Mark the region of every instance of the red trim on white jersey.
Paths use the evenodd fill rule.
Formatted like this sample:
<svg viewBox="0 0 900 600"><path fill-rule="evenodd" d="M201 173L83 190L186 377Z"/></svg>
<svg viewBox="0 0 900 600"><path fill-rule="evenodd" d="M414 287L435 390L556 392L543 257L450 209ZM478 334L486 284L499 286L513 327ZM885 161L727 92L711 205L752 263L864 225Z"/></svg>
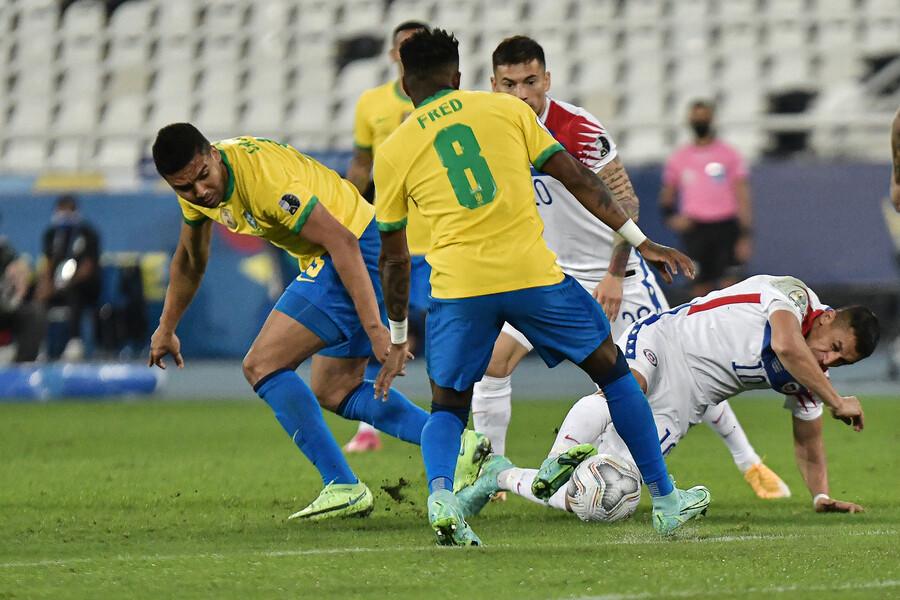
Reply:
<svg viewBox="0 0 900 600"><path fill-rule="evenodd" d="M611 153L614 147L606 131L597 119L583 108L567 103L548 98L547 106L542 117L543 122L557 140L563 145L567 152L591 169L596 171L608 162Z"/></svg>
<svg viewBox="0 0 900 600"><path fill-rule="evenodd" d="M716 298L705 303L692 305L687 314L689 315L726 305L734 304L759 303L762 295L758 293L756 294L741 294Z"/></svg>

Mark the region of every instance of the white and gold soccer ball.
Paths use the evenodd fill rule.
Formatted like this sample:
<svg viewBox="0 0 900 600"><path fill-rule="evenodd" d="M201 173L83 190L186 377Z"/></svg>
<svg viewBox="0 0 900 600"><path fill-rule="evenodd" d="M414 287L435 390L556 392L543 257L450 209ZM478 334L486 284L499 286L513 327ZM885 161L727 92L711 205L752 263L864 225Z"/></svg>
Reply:
<svg viewBox="0 0 900 600"><path fill-rule="evenodd" d="M600 454L588 458L577 467L569 481L566 493L569 505L574 513L583 521L615 521L630 516L637 508L641 494L641 477L634 467L621 458L606 454Z"/></svg>

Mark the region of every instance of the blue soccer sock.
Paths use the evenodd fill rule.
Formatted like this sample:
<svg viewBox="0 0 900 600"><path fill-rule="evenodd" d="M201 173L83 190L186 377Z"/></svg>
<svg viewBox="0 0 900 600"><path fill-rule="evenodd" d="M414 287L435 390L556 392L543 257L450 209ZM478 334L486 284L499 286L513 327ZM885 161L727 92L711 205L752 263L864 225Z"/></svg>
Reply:
<svg viewBox="0 0 900 600"><path fill-rule="evenodd" d="M320 472L324 485L332 482L341 484L358 482L326 424L320 407L313 392L297 373L289 369L281 369L270 374L258 382L253 388L263 400L272 407L279 422L300 449Z"/></svg>
<svg viewBox="0 0 900 600"><path fill-rule="evenodd" d="M455 472L456 463L460 447L460 438L467 423L468 419L469 408L460 409L441 406L432 403L432 411L422 430L422 452L430 494L443 488L452 491Z"/></svg>
<svg viewBox="0 0 900 600"><path fill-rule="evenodd" d="M346 397L334 412L346 419L362 421L370 424L380 431L397 438L418 445L421 441L422 430L429 416L425 410L413 404L401 393L393 388L389 390L388 399L375 398L374 381L366 380Z"/></svg>
<svg viewBox="0 0 900 600"><path fill-rule="evenodd" d="M616 379L597 382L605 395L612 420L617 432L626 444L636 463L652 497L670 494L673 489L660 448L657 430L649 404L633 375L627 367L623 354L619 350L617 363L610 374L613 377L618 374Z"/></svg>

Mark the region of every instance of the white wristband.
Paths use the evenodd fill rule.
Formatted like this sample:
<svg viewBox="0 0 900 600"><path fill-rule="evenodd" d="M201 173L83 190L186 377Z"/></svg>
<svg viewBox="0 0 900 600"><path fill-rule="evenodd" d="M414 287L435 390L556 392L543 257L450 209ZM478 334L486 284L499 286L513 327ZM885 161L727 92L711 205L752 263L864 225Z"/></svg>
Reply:
<svg viewBox="0 0 900 600"><path fill-rule="evenodd" d="M629 219L617 231L618 234L633 247L636 248L647 239L647 236L644 234L633 220Z"/></svg>
<svg viewBox="0 0 900 600"><path fill-rule="evenodd" d="M401 321L394 321L389 319L389 325L392 344L402 344L407 342L408 318Z"/></svg>
<svg viewBox="0 0 900 600"><path fill-rule="evenodd" d="M825 500L831 499L829 495L824 493L820 493L815 496L813 500L813 503L814 509L820 499L827 499Z"/></svg>

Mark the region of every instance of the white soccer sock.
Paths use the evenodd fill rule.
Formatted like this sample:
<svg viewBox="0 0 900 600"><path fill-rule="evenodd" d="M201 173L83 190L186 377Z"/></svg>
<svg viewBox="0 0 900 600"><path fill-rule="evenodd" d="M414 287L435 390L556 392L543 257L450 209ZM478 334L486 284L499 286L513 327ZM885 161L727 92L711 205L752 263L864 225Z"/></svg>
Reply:
<svg viewBox="0 0 900 600"><path fill-rule="evenodd" d="M505 455L505 443L507 431L511 417L511 376L497 378L485 375L474 387L471 405L472 410L473 426L476 432L485 434L490 440L494 455Z"/></svg>
<svg viewBox="0 0 900 600"><path fill-rule="evenodd" d="M368 423L359 420L359 424L357 434L361 433L370 432L376 434L379 432L375 427Z"/></svg>
<svg viewBox="0 0 900 600"><path fill-rule="evenodd" d="M734 462L742 473L754 465L760 463L761 459L750 443L735 414L726 400L716 405L709 407L703 417L703 421L716 432L731 452Z"/></svg>
<svg viewBox="0 0 900 600"><path fill-rule="evenodd" d="M577 445L588 443L595 443L612 421L605 398L602 394L594 393L583 397L572 406L565 418L548 456L556 456Z"/></svg>
<svg viewBox="0 0 900 600"><path fill-rule="evenodd" d="M545 506L549 506L566 512L565 495L566 486L564 486L553 495L548 502L538 499L532 492L532 485L538 470L534 469L520 468L516 467L511 469L505 470L498 474L498 483L501 489L513 493L533 502Z"/></svg>

